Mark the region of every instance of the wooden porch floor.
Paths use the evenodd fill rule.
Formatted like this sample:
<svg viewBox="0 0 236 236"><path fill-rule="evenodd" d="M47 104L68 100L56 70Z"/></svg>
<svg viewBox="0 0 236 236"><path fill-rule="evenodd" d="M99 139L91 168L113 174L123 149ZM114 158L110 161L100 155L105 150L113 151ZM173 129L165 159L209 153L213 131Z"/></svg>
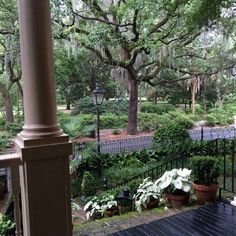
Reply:
<svg viewBox="0 0 236 236"><path fill-rule="evenodd" d="M145 224L112 234L110 236L172 236L198 236L202 235L209 236L236 236L236 207L232 206L228 203L222 202L218 202L213 204L189 211L185 212L169 217L165 218L149 223Z"/></svg>

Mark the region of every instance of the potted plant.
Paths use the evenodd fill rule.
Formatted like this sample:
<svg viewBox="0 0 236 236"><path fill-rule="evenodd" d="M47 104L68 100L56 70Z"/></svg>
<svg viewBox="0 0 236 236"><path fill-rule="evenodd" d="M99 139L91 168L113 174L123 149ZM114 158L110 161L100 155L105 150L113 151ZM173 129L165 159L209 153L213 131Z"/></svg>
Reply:
<svg viewBox="0 0 236 236"><path fill-rule="evenodd" d="M218 158L210 156L196 156L192 158L191 163L193 171L194 177L193 187L195 190L199 204L204 204L207 202L214 202L216 199L217 192L219 188L219 183L218 185L217 178L219 177L220 173L220 162Z"/></svg>
<svg viewBox="0 0 236 236"><path fill-rule="evenodd" d="M116 202L115 199L114 195L110 194L106 194L104 195L100 195L102 196L92 198L84 207L84 210L87 212L86 217L87 215L87 219L98 219L102 217L102 216L109 217L113 216L118 214L117 200Z"/></svg>
<svg viewBox="0 0 236 236"><path fill-rule="evenodd" d="M141 212L144 209L151 209L157 207L159 203L160 191L160 190L159 186L155 185L153 181L149 180L149 178L145 178L147 179L144 179L142 184L140 184L137 190L137 192L134 196L135 204L137 211Z"/></svg>
<svg viewBox="0 0 236 236"><path fill-rule="evenodd" d="M104 204L102 206L103 213L101 213L105 216L103 217L111 217L117 215L119 215L119 210L117 205L117 201L115 199L114 201L114 196L112 195L111 194L108 200L107 198L107 202Z"/></svg>
<svg viewBox="0 0 236 236"><path fill-rule="evenodd" d="M172 204L173 208L178 208L183 205L187 203L189 199L189 192L191 188L191 184L190 177L191 171L185 168L183 169L173 169L170 171L166 171L163 175L162 177L155 181L155 185L159 187L160 191L164 194L165 194L168 200Z"/></svg>

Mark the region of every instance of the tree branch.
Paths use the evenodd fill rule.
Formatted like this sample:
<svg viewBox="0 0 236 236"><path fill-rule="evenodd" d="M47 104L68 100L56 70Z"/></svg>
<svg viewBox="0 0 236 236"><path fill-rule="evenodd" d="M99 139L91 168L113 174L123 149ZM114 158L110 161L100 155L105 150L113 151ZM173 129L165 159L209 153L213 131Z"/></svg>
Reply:
<svg viewBox="0 0 236 236"><path fill-rule="evenodd" d="M133 21L132 28L133 32L135 36L132 40L134 42L136 42L139 38L139 32L137 30L137 19L139 11L137 8L134 13Z"/></svg>
<svg viewBox="0 0 236 236"><path fill-rule="evenodd" d="M121 24L114 22L108 21L110 20L105 20L94 17L90 17L84 16L80 14L74 12L74 14L75 14L79 17L86 20L92 21L96 21L110 25L112 25L118 27L123 27L132 26L133 24L131 23Z"/></svg>

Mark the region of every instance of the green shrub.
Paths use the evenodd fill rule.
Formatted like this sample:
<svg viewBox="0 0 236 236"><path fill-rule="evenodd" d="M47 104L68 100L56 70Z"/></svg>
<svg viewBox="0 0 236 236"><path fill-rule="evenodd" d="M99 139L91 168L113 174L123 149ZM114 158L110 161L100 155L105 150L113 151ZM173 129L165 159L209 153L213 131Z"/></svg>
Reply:
<svg viewBox="0 0 236 236"><path fill-rule="evenodd" d="M112 132L113 135L117 135L121 133L122 132L118 129L114 129Z"/></svg>
<svg viewBox="0 0 236 236"><path fill-rule="evenodd" d="M195 104L195 113L198 114L204 114L204 111L201 105L199 104Z"/></svg>
<svg viewBox="0 0 236 236"><path fill-rule="evenodd" d="M130 166L125 167L120 163L115 165L110 168L105 170L103 175L107 177L109 181L111 186L115 186L118 184L120 184L127 181L132 177L140 174L150 169L150 166L139 163L135 162L137 163L133 163L133 166L130 162L129 165Z"/></svg>
<svg viewBox="0 0 236 236"><path fill-rule="evenodd" d="M104 100L103 104L100 107L100 112L101 114L106 113L112 113L117 115L122 114L126 114L128 113L129 101L127 100ZM93 105L92 98L90 97L86 97L77 101L75 105L75 110L74 108L73 114L94 114L96 113L96 109L94 103Z"/></svg>
<svg viewBox="0 0 236 236"><path fill-rule="evenodd" d="M77 181L71 180L71 186L70 184L71 188L71 194L72 198L74 198L80 195L81 193L81 184Z"/></svg>
<svg viewBox="0 0 236 236"><path fill-rule="evenodd" d="M93 155L89 155L81 160L77 169L77 173L82 173L85 171L89 171L94 175L101 176L106 176L112 183L114 185L122 180L127 178L126 173L123 171L126 167L128 172L129 177L128 178L134 174L142 172L153 167L157 165L160 159L155 151L145 150L142 150L131 153L120 153L115 155L103 154L98 155L94 153Z"/></svg>
<svg viewBox="0 0 236 236"><path fill-rule="evenodd" d="M124 186L123 189L127 189L129 190L131 194L135 194L136 193L139 186L142 182L143 179L141 178L137 178L132 180Z"/></svg>
<svg viewBox="0 0 236 236"><path fill-rule="evenodd" d="M140 130L154 130L159 128L173 123L174 124L180 125L187 129L192 128L194 123L194 122L191 116L187 116L183 111L179 110L175 110L167 113L163 113L162 115L158 115L154 113L138 113L138 126Z"/></svg>
<svg viewBox="0 0 236 236"><path fill-rule="evenodd" d="M100 127L104 129L121 128L126 127L127 123L128 120L127 115L118 116L114 114L111 113L107 113L100 116Z"/></svg>
<svg viewBox="0 0 236 236"><path fill-rule="evenodd" d="M214 114L209 114L205 116L207 123L209 126L213 126L217 124L217 119Z"/></svg>
<svg viewBox="0 0 236 236"><path fill-rule="evenodd" d="M161 155L168 156L168 155L172 157L180 155L180 154L188 152L190 147L191 142L192 142L190 137L186 129L183 128L183 126L176 124L169 124L155 131L153 138L153 146Z"/></svg>
<svg viewBox="0 0 236 236"><path fill-rule="evenodd" d="M95 195L96 191L96 185L95 180L91 173L87 171L84 172L84 173L82 182L81 187L82 194L86 197Z"/></svg>
<svg viewBox="0 0 236 236"><path fill-rule="evenodd" d="M141 103L140 110L141 112L148 113L154 113L158 115L162 115L164 113L168 113L166 112L172 111L176 109L173 105L166 103L161 103L155 104L148 102L144 102L146 103Z"/></svg>
<svg viewBox="0 0 236 236"><path fill-rule="evenodd" d="M96 109L93 103L92 98L93 97L86 97L79 99L75 104L75 109L73 110L73 114L77 115L78 114L89 114L93 113L94 114L96 113Z"/></svg>
<svg viewBox="0 0 236 236"><path fill-rule="evenodd" d="M181 126L183 126L185 129L189 129L193 128L194 122L190 117L183 115L178 117L174 120L174 124L175 123Z"/></svg>
<svg viewBox="0 0 236 236"><path fill-rule="evenodd" d="M123 165L125 167L139 168L143 166L143 163L138 159L134 156L131 157L131 158L124 160Z"/></svg>
<svg viewBox="0 0 236 236"><path fill-rule="evenodd" d="M4 117L0 117L0 129L3 129L5 127L6 121Z"/></svg>
<svg viewBox="0 0 236 236"><path fill-rule="evenodd" d="M16 134L21 132L22 131L23 123L8 123L8 121L5 125L5 130L12 134L12 136L15 136Z"/></svg>
<svg viewBox="0 0 236 236"><path fill-rule="evenodd" d="M161 117L154 113L138 113L138 126L140 130L146 130L146 131L150 130L154 130L158 127L159 127L160 124L159 119Z"/></svg>
<svg viewBox="0 0 236 236"><path fill-rule="evenodd" d="M90 125L86 124L86 122L78 116L74 116L76 117L70 117L70 119L66 118L68 119L64 120L63 125L62 124L64 132L68 134L71 137L84 137L89 136L92 131L95 130L95 125Z"/></svg>
<svg viewBox="0 0 236 236"><path fill-rule="evenodd" d="M112 113L117 115L122 114L127 114L128 112L129 105L129 101L127 100L107 100L109 101L104 101L104 102L101 107L102 111L102 113Z"/></svg>
<svg viewBox="0 0 236 236"><path fill-rule="evenodd" d="M226 112L228 114L232 116L236 114L236 107L235 103L230 103L225 105L224 109Z"/></svg>
<svg viewBox="0 0 236 236"><path fill-rule="evenodd" d="M191 168L192 168L195 180L198 184L205 185L209 185L217 183L217 179L220 175L220 161L218 157L208 156L196 156L191 159Z"/></svg>
<svg viewBox="0 0 236 236"><path fill-rule="evenodd" d="M11 135L7 132L0 132L0 151L1 151L9 147L10 147L11 141Z"/></svg>
<svg viewBox="0 0 236 236"><path fill-rule="evenodd" d="M9 233L14 229L15 225L15 223L11 221L8 217L1 214L0 215L0 235L4 236L11 235L13 234Z"/></svg>
<svg viewBox="0 0 236 236"><path fill-rule="evenodd" d="M177 125L182 126L186 129L189 129L193 127L194 122L191 118L191 116L187 116L182 110L174 110L176 111L171 111L165 114L164 115L163 119L166 120L168 120L168 122L166 122L166 124L173 123Z"/></svg>

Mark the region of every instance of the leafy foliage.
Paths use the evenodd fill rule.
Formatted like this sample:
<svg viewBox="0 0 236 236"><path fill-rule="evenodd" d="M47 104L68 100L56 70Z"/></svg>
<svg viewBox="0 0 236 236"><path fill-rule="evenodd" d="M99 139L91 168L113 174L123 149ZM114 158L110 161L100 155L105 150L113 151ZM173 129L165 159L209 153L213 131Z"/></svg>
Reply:
<svg viewBox="0 0 236 236"><path fill-rule="evenodd" d="M190 191L191 187L191 183L190 178L191 170L189 170L185 168L181 169L173 169L170 171L166 171L159 179L155 181L155 185L158 186L159 186L159 191L163 193L168 193L177 194L180 192L184 192L188 193Z"/></svg>
<svg viewBox="0 0 236 236"><path fill-rule="evenodd" d="M153 199L159 199L160 194L160 190L159 186L155 184L148 178L147 178L143 180L143 181L139 186L137 190L137 192L134 197L136 209L140 212L142 211L142 207L147 208L147 203L148 203Z"/></svg>
<svg viewBox="0 0 236 236"><path fill-rule="evenodd" d="M8 217L1 214L0 215L0 235L8 235L9 231L13 229L14 229L15 225L15 223L11 221Z"/></svg>
<svg viewBox="0 0 236 236"><path fill-rule="evenodd" d="M112 209L112 208L117 206L117 201L115 200L115 196L109 193L102 193L104 194L100 194L97 198L97 196L93 197L84 207L84 209L87 213L86 215L88 220L90 218L95 214L98 213L102 215L103 215L105 210Z"/></svg>
<svg viewBox="0 0 236 236"><path fill-rule="evenodd" d="M62 125L64 129L63 129L65 133L66 133L71 137L84 137L89 135L91 131L95 130L95 125L87 125L84 121L84 120L78 117L72 117L68 120Z"/></svg>
<svg viewBox="0 0 236 236"><path fill-rule="evenodd" d="M146 103L141 103L140 110L141 112L150 113L156 113L158 115L162 115L164 113L168 113L166 112L172 111L176 109L173 105L166 103L153 104L148 102L144 102Z"/></svg>
<svg viewBox="0 0 236 236"><path fill-rule="evenodd" d="M5 130L12 134L12 136L14 136L18 133L22 131L23 123L8 123L8 121L5 125Z"/></svg>
<svg viewBox="0 0 236 236"><path fill-rule="evenodd" d="M194 75L204 73L208 70L212 71L212 66L204 66L206 60L204 58L205 54L210 57L210 51L194 48L194 40L203 33L203 29L208 30L213 23L220 18L222 9L228 1L222 0L196 0L192 1L186 0L180 1L176 0L170 1L164 0L158 1L147 0L143 1L137 0L120 1L116 2L112 1L93 1L91 2L87 1L82 4L78 1L74 0L75 1L56 4L56 1L52 1L55 15L56 34L73 41L72 47L78 46L91 51L103 64L111 66L117 72L115 78L119 83L126 82L126 87L136 92L130 98L130 102L129 107L134 109L133 115L130 108L128 114L130 121L128 124L128 131L132 133L136 131L137 111L138 89L135 88L134 84L142 82L147 83L153 86L183 79L187 77L194 77ZM161 73L171 73L176 75L168 81L164 78ZM201 55L197 55L196 51Z"/></svg>
<svg viewBox="0 0 236 236"><path fill-rule="evenodd" d="M10 142L11 137L9 133L5 132L0 132L0 151L4 150L5 148L10 147L11 141Z"/></svg>
<svg viewBox="0 0 236 236"><path fill-rule="evenodd" d="M170 124L159 129L154 133L153 142L153 147L165 156L171 155L169 156L174 157L175 157L182 154L187 152L189 148L189 144L191 143L191 140L189 135L187 131L180 125Z"/></svg>
<svg viewBox="0 0 236 236"><path fill-rule="evenodd" d="M83 176L83 178L81 186L82 193L85 197L92 196L96 193L96 187L97 189L96 185L95 180L91 173L87 171L86 171Z"/></svg>
<svg viewBox="0 0 236 236"><path fill-rule="evenodd" d="M220 173L220 159L212 156L196 156L191 159L191 165L196 183L203 185L209 185L217 183L217 178L219 177Z"/></svg>

